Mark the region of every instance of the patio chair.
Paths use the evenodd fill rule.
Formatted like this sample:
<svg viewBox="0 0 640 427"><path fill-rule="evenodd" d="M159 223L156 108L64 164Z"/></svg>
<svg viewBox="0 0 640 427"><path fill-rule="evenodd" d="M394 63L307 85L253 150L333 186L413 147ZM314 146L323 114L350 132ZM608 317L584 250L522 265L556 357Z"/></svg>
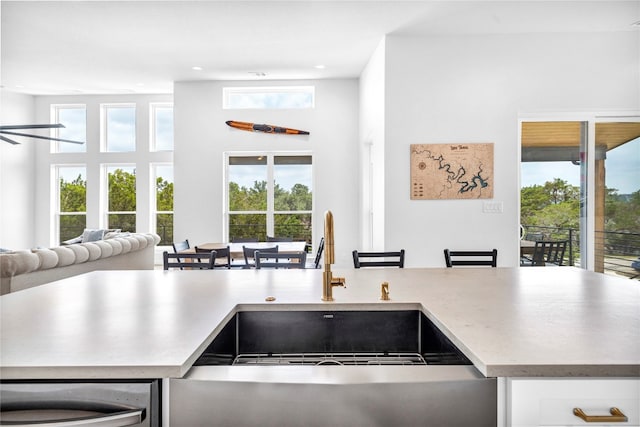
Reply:
<svg viewBox="0 0 640 427"><path fill-rule="evenodd" d="M525 257L521 258L521 266L545 266L549 265L562 266L564 262L564 255L568 241L548 241L541 240L536 241L532 256L531 258Z"/></svg>

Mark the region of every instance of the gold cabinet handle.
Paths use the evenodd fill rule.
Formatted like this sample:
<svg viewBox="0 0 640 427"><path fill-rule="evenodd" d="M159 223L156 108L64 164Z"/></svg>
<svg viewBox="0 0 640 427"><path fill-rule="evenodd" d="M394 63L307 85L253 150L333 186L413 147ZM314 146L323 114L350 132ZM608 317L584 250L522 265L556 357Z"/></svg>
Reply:
<svg viewBox="0 0 640 427"><path fill-rule="evenodd" d="M582 409L578 408L574 408L573 411L574 415L581 418L586 422L628 422L628 417L623 414L617 407L613 407L609 409L611 415L587 415Z"/></svg>

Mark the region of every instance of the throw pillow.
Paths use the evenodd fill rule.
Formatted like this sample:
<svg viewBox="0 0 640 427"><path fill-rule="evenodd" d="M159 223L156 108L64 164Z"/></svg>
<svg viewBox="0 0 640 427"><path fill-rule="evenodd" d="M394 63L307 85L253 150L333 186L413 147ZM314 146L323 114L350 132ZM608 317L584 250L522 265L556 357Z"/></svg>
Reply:
<svg viewBox="0 0 640 427"><path fill-rule="evenodd" d="M83 235L80 235L75 238L71 239L61 242L61 245L68 245L80 243L83 241Z"/></svg>
<svg viewBox="0 0 640 427"><path fill-rule="evenodd" d="M82 242L92 242L102 240L104 236L105 230L103 229L85 229L82 236Z"/></svg>

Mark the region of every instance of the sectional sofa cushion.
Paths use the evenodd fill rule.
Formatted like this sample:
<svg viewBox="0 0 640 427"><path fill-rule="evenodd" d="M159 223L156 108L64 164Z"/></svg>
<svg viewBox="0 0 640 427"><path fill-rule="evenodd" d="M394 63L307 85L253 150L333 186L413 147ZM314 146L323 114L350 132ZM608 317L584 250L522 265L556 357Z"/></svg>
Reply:
<svg viewBox="0 0 640 427"><path fill-rule="evenodd" d="M11 277L39 270L44 270L88 262L141 250L149 246L156 246L161 239L156 233L127 233L126 236L71 245L48 248L38 248L30 250L11 251L0 255L0 277Z"/></svg>

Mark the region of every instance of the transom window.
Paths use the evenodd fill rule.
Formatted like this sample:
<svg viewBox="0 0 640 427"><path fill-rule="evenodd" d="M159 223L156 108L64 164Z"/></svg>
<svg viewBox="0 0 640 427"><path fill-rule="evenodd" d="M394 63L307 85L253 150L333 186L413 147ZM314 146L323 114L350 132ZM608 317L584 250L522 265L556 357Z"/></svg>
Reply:
<svg viewBox="0 0 640 427"><path fill-rule="evenodd" d="M125 104L107 104L102 106L102 112L103 116L102 125L103 150L107 152L134 152L136 149L136 110L135 105Z"/></svg>
<svg viewBox="0 0 640 427"><path fill-rule="evenodd" d="M315 88L312 86L282 86L278 87L229 87L223 88L223 109L307 109L314 108L315 96Z"/></svg>
<svg viewBox="0 0 640 427"><path fill-rule="evenodd" d="M64 128L54 128L51 132L52 136L56 138L82 142L86 141L86 105L75 105L67 104L65 105L51 105L51 117L52 123L59 123L65 126ZM66 142L52 142L53 151L59 153L86 152L86 148L87 144L77 144Z"/></svg>
<svg viewBox="0 0 640 427"><path fill-rule="evenodd" d="M174 145L174 137L173 105L169 103L156 103L151 105L151 115L150 119L151 127L150 131L151 147L151 151L173 151Z"/></svg>

